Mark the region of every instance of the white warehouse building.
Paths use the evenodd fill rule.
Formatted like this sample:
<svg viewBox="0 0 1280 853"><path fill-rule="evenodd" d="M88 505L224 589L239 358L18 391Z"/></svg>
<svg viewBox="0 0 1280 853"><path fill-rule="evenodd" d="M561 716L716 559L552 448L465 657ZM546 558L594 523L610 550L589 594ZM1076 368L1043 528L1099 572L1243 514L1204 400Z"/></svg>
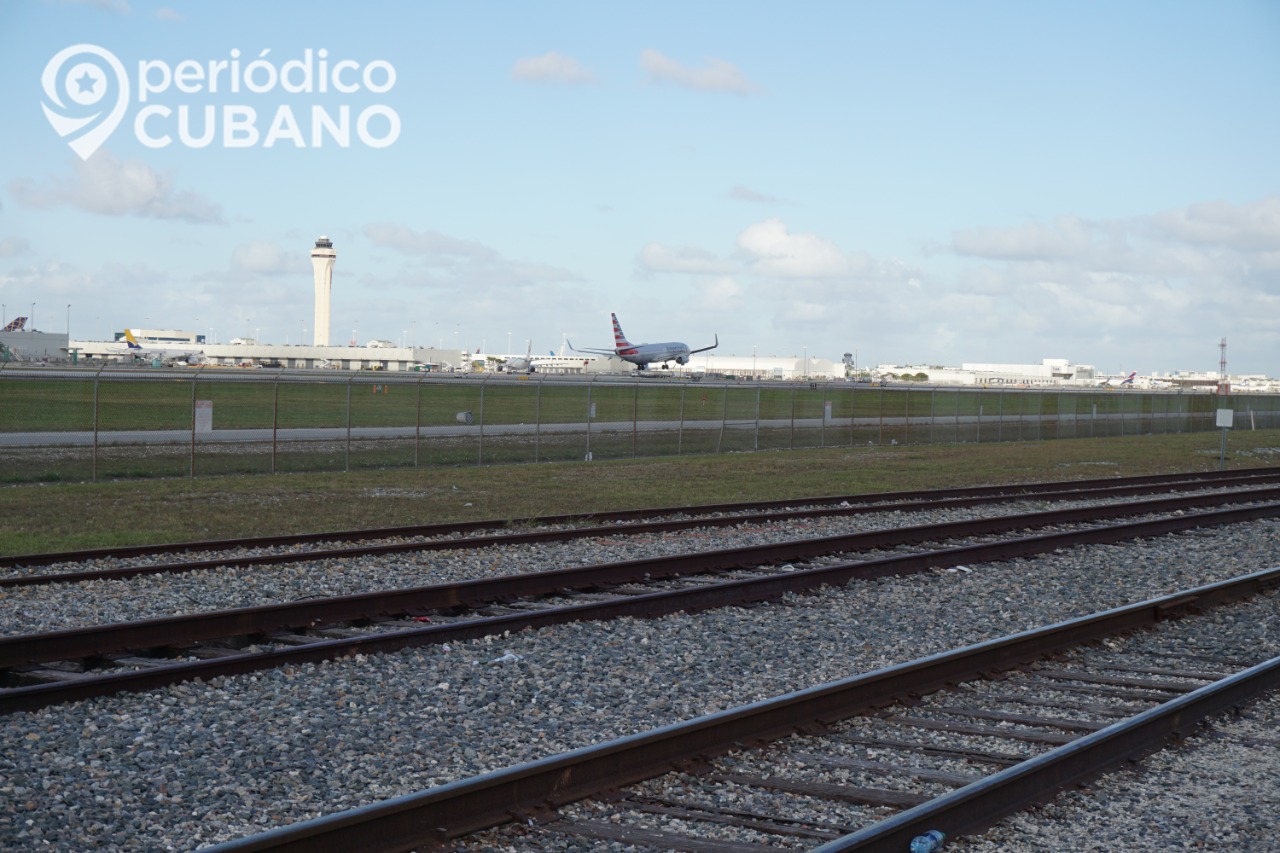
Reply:
<svg viewBox="0 0 1280 853"><path fill-rule="evenodd" d="M960 368L931 365L878 365L872 372L875 378L887 379L925 376L927 383L988 386L999 385L1026 386L1095 386L1100 378L1092 365L1075 365L1065 358L1045 358L1038 364L963 363Z"/></svg>

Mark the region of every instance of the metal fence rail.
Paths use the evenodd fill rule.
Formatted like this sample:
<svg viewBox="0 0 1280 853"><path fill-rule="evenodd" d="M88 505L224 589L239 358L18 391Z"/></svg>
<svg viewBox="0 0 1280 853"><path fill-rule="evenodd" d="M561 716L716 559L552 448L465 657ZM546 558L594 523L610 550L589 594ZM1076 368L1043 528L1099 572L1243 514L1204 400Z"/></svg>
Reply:
<svg viewBox="0 0 1280 853"><path fill-rule="evenodd" d="M1280 428L1280 397L1129 390L933 386L918 384L879 386L841 382L720 381L665 378L356 373L214 369L9 369L0 369L0 456L9 481L90 480L139 477L288 472L630 458L808 448L1024 441L1213 431L1218 409L1232 409L1236 428Z"/></svg>

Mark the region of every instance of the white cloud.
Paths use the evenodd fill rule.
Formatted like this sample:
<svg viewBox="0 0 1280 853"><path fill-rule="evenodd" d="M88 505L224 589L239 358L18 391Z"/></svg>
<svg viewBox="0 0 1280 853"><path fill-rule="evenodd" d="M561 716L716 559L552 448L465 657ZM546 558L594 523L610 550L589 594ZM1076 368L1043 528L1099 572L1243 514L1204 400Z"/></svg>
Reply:
<svg viewBox="0 0 1280 853"><path fill-rule="evenodd" d="M70 206L92 213L110 216L135 216L160 219L175 219L198 223L222 223L221 208L200 194L187 190L175 191L172 178L137 160L121 161L105 149L101 149L86 161L72 161L76 173L69 178L52 178L48 184L39 186L29 179L16 179L9 184L10 192L19 203L27 207L39 209Z"/></svg>
<svg viewBox="0 0 1280 853"><path fill-rule="evenodd" d="M128 0L61 0L61 2L67 5L80 5L96 7L117 14L130 14L132 10Z"/></svg>
<svg viewBox="0 0 1280 853"><path fill-rule="evenodd" d="M647 71L651 82L665 82L700 91L722 92L745 95L758 94L763 91L760 87L748 80L741 70L729 62L718 59L709 59L702 68L689 66L668 57L656 50L647 49L641 53L640 63L642 68Z"/></svg>
<svg viewBox="0 0 1280 853"><path fill-rule="evenodd" d="M596 82L594 74L574 58L552 51L540 56L519 59L512 70L512 77L529 82L567 84L588 84Z"/></svg>
<svg viewBox="0 0 1280 853"><path fill-rule="evenodd" d="M1248 263L1269 268L1280 253L1280 195L1236 206L1223 202L1202 203L1127 220L1089 221L1073 216L1059 216L1050 224L1032 222L1013 228L972 228L953 232L951 247L957 254L991 260L1034 263L1061 262L1087 269L1120 270L1170 274L1195 274L1221 269L1224 261L1230 264Z"/></svg>
<svg viewBox="0 0 1280 853"><path fill-rule="evenodd" d="M567 282L579 280L579 276L567 270L540 263L508 259L495 249L473 241L459 239L431 230L418 232L406 226L387 223L375 223L364 226L363 233L375 245L394 250L413 259L412 265L384 283L389 287L406 284L414 288L466 286L468 299L500 301L514 299L514 291L528 290L530 298L539 297L535 290L548 282ZM361 283L373 287L382 286L376 279L368 278Z"/></svg>
<svg viewBox="0 0 1280 853"><path fill-rule="evenodd" d="M440 260L448 258L462 258L474 260L494 260L499 254L493 249L476 242L453 238L433 230L416 232L405 226L388 223L375 223L364 227L364 235L376 245L395 250L403 254L428 257Z"/></svg>
<svg viewBox="0 0 1280 853"><path fill-rule="evenodd" d="M872 266L865 254L845 255L833 242L812 234L792 234L780 219L774 218L750 226L740 233L736 241L739 248L749 256L752 270L761 275L785 278L826 278L854 275L868 271Z"/></svg>
<svg viewBox="0 0 1280 853"><path fill-rule="evenodd" d="M1052 226L1034 222L1015 228L974 228L955 232L952 237L952 248L961 255L1007 260L1047 259L1079 256L1088 253L1093 243L1093 230L1089 224L1078 218L1065 216L1056 218Z"/></svg>
<svg viewBox="0 0 1280 853"><path fill-rule="evenodd" d="M310 266L305 256L294 250L286 250L277 243L266 241L253 241L238 246L232 251L231 265L232 269L239 272L273 275L306 273L310 271Z"/></svg>
<svg viewBox="0 0 1280 853"><path fill-rule="evenodd" d="M1195 244L1251 251L1280 252L1280 196L1272 196L1256 202L1239 205L1218 201L1201 203L1157 214L1149 218L1149 223L1157 233L1170 238Z"/></svg>
<svg viewBox="0 0 1280 853"><path fill-rule="evenodd" d="M161 7L157 9L155 14L157 19L172 22L184 22L187 18L177 11L170 8Z"/></svg>
<svg viewBox="0 0 1280 853"><path fill-rule="evenodd" d="M17 237L7 237L0 240L0 257L13 257L26 251L30 248L30 244L25 238Z"/></svg>
<svg viewBox="0 0 1280 853"><path fill-rule="evenodd" d="M739 268L736 264L716 257L709 252L698 248L685 246L677 247L668 247L652 243L645 246L637 259L642 274L665 273L683 273L703 275L722 274L734 272Z"/></svg>
<svg viewBox="0 0 1280 853"><path fill-rule="evenodd" d="M714 311L722 311L733 310L742 306L744 290L733 277L725 276L719 276L700 283L698 287L698 308Z"/></svg>
<svg viewBox="0 0 1280 853"><path fill-rule="evenodd" d="M742 185L736 185L729 192L729 197L735 200L756 203L772 204L779 203L781 200L773 196L761 193Z"/></svg>
<svg viewBox="0 0 1280 853"><path fill-rule="evenodd" d="M984 341L988 347L1035 352L1039 341L1051 339L1072 352L1045 353L1097 363L1114 372L1123 367L1181 369L1204 362L1220 336L1238 336L1252 342L1276 339L1280 331L1280 196L1243 204L1201 203L1154 214L1093 222L1070 216L1008 228L973 228L953 233L952 250L981 263L960 271L949 286L922 300L921 325L945 316L964 317L967 341ZM971 352L967 360L988 360Z"/></svg>
<svg viewBox="0 0 1280 853"><path fill-rule="evenodd" d="M829 318L830 303L798 300L792 300L784 304L776 316L787 323L799 325L809 325L821 322Z"/></svg>

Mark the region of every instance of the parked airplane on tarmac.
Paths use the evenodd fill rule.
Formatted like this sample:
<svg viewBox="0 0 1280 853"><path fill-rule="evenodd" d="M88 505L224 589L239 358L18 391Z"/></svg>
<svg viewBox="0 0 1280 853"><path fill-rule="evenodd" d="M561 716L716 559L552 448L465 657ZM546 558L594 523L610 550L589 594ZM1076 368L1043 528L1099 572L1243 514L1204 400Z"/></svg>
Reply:
<svg viewBox="0 0 1280 853"><path fill-rule="evenodd" d="M1136 378L1136 370L1127 375L1123 380L1117 377L1108 378L1099 383L1099 387L1112 387L1133 386Z"/></svg>
<svg viewBox="0 0 1280 853"><path fill-rule="evenodd" d="M611 355L637 365L639 370L644 370L650 363L660 363L666 368L671 360L681 365L687 364L692 354L716 348L718 344L718 333L715 337L715 343L707 347L691 350L687 344L680 342L666 342L650 344L633 344L628 342L621 329L616 314L611 314L615 340L614 350L600 349L577 349L567 342L570 348L576 352Z"/></svg>
<svg viewBox="0 0 1280 853"><path fill-rule="evenodd" d="M174 363L179 361L194 364L202 362L204 358L204 352L197 350L177 350L158 348L154 349L144 348L136 339L130 329L126 328L124 332L126 343L126 352L140 359L159 359L164 362Z"/></svg>
<svg viewBox="0 0 1280 853"><path fill-rule="evenodd" d="M500 362L499 369L505 372L512 373L532 373L536 372L536 363L531 354L531 341L529 341L525 357L510 356Z"/></svg>

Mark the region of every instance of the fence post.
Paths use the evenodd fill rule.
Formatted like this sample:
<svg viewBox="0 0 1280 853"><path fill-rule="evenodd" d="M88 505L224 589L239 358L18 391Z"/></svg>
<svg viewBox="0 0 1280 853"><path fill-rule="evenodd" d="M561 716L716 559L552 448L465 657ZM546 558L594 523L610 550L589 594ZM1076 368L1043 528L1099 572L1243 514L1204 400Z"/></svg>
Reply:
<svg viewBox="0 0 1280 853"><path fill-rule="evenodd" d="M347 382L346 421L346 436L344 470L350 472L350 458L352 431L352 387L356 375L352 375Z"/></svg>
<svg viewBox="0 0 1280 853"><path fill-rule="evenodd" d="M677 456L682 455L683 426L685 413L685 405L687 389L687 385L682 384L680 393L679 418L677 436Z"/></svg>
<svg viewBox="0 0 1280 853"><path fill-rule="evenodd" d="M759 451L759 440L761 416L761 385L757 376L756 383L755 429L755 433L753 441L753 450Z"/></svg>
<svg viewBox="0 0 1280 853"><path fill-rule="evenodd" d="M936 422L937 413L936 408L936 386L932 386L930 393L930 417L929 444L931 447L934 443L934 430Z"/></svg>
<svg viewBox="0 0 1280 853"><path fill-rule="evenodd" d="M1038 399L1036 426L1036 436L1037 440L1044 440L1045 411L1044 402L1044 391L1040 389Z"/></svg>
<svg viewBox="0 0 1280 853"><path fill-rule="evenodd" d="M588 386L586 420L586 450L585 457L586 461L591 461L592 457L591 445L592 427L592 415L593 409L592 396L595 377L588 377Z"/></svg>
<svg viewBox="0 0 1280 853"><path fill-rule="evenodd" d="M794 450L795 415L796 401L796 394L797 388L793 384L792 389L790 405L790 417L789 440L788 449Z"/></svg>
<svg viewBox="0 0 1280 853"><path fill-rule="evenodd" d="M825 437L827 417L828 402L826 398L827 390L825 386L819 386L818 383L811 383L810 390L818 390L821 396L819 398L822 404L820 420L820 448L825 449Z"/></svg>
<svg viewBox="0 0 1280 853"><path fill-rule="evenodd" d="M997 432L997 443L1003 442L1003 407L1004 387L998 388L998 409Z"/></svg>
<svg viewBox="0 0 1280 853"><path fill-rule="evenodd" d="M273 383L273 418L271 452L271 474L277 473L278 433L279 394L280 380L281 374L277 373Z"/></svg>
<svg viewBox="0 0 1280 853"><path fill-rule="evenodd" d="M421 401L423 384L426 378L424 374L419 378L416 384L415 417L414 453L413 456L415 470L419 465L419 447L421 439Z"/></svg>
<svg viewBox="0 0 1280 853"><path fill-rule="evenodd" d="M483 451L485 418L484 415L485 395L489 378L489 374L485 374L481 379L481 383L479 403L479 425L477 449L477 465L483 465Z"/></svg>
<svg viewBox="0 0 1280 853"><path fill-rule="evenodd" d="M725 434L727 415L728 386L722 383L721 387L722 399L722 423L716 449L716 453L720 453L722 448L723 440Z"/></svg>
<svg viewBox="0 0 1280 853"><path fill-rule="evenodd" d="M196 445L196 403L197 383L194 376L191 379L191 389L190 422L191 436L190 447L189 478L193 479L195 475Z"/></svg>
<svg viewBox="0 0 1280 853"><path fill-rule="evenodd" d="M99 447L99 391L100 375L106 366L104 362L95 374L93 396L93 434L92 457L92 481L96 483L97 478Z"/></svg>
<svg viewBox="0 0 1280 853"><path fill-rule="evenodd" d="M903 444L909 443L911 434L911 419L910 384L903 384L904 396L904 415L903 438Z"/></svg>
<svg viewBox="0 0 1280 853"><path fill-rule="evenodd" d="M960 444L960 427L961 419L960 414L961 390L957 388L952 392L953 396L953 403L955 411L955 426L953 444Z"/></svg>
<svg viewBox="0 0 1280 853"><path fill-rule="evenodd" d="M539 375L538 385L535 395L535 443L534 462L540 461L540 438L541 416L541 399L546 378L545 374Z"/></svg>
<svg viewBox="0 0 1280 853"><path fill-rule="evenodd" d="M883 443L885 392L885 387L882 383L880 386L878 404L878 430L877 445L882 447Z"/></svg>
<svg viewBox="0 0 1280 853"><path fill-rule="evenodd" d="M987 387L984 381L977 392L977 399L978 403L976 416L975 429L975 443L981 445L981 428L985 412L985 391Z"/></svg>

